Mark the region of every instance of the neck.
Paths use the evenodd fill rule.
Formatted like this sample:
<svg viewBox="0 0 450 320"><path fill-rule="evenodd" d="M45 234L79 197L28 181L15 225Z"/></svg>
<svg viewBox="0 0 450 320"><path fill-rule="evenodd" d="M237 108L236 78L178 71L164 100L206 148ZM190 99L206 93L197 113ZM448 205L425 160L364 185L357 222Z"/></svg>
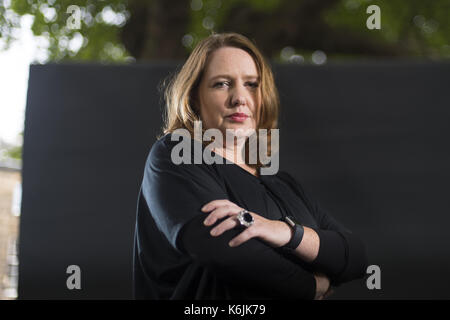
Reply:
<svg viewBox="0 0 450 320"><path fill-rule="evenodd" d="M244 148L246 139L239 137L230 141L224 141L223 146L214 148L213 151L223 157L239 165L245 165L244 156L245 158Z"/></svg>
<svg viewBox="0 0 450 320"><path fill-rule="evenodd" d="M215 148L212 150L217 154L218 154L224 158L234 163L250 173L258 177L258 170L246 164L244 160L245 155L244 151L245 143L245 139L237 139L238 141L233 144L224 144L223 147ZM240 142L239 140L244 140Z"/></svg>

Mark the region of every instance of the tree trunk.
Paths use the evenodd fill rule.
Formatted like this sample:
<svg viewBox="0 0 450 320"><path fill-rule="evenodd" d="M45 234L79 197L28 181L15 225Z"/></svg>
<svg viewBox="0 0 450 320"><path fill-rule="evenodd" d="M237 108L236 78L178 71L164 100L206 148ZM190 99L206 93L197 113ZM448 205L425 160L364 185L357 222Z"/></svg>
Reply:
<svg viewBox="0 0 450 320"><path fill-rule="evenodd" d="M141 0L130 0L128 6L131 16L122 30L121 37L125 47L132 56L139 60L179 60L186 57L186 51L181 42L182 38L187 31L190 17L190 2L182 0L173 0L169 1L159 0L153 0L149 1Z"/></svg>

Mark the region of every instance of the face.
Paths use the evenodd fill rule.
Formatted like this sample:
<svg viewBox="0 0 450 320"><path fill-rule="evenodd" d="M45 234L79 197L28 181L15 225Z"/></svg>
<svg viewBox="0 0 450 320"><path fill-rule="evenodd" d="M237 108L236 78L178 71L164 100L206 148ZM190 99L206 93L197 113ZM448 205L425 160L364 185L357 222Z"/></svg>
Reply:
<svg viewBox="0 0 450 320"><path fill-rule="evenodd" d="M241 49L232 47L223 47L214 51L209 58L206 68L199 86L198 96L202 125L204 129L215 128L221 130L224 138L227 129L244 129L243 132L249 129L255 129L257 122L257 112L260 106L260 81L258 71L255 63L250 55L245 51ZM238 132L238 136L243 134L238 131L232 132Z"/></svg>

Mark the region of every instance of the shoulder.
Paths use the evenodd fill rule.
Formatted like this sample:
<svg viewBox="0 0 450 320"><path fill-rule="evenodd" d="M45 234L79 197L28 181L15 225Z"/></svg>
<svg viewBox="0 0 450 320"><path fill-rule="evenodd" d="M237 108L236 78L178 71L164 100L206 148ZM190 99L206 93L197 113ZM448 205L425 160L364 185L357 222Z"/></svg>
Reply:
<svg viewBox="0 0 450 320"><path fill-rule="evenodd" d="M150 151L150 157L154 158L163 157L170 157L171 153L175 146L182 144L182 149L186 147L186 151L191 152L193 157L194 144L198 143L191 138L187 130L186 132L180 133L167 133L165 134L155 141ZM183 129L176 129L179 130L185 130ZM199 144L201 148L201 143L199 143ZM177 152L181 151L177 149Z"/></svg>
<svg viewBox="0 0 450 320"><path fill-rule="evenodd" d="M156 141L151 148L147 160L146 165L147 171L156 172L171 172L175 174L184 174L198 180L199 179L206 176L214 176L216 179L218 175L218 170L215 166L207 164L203 162L199 163L194 163L194 146L197 142L190 138L191 137L182 139L178 134L167 133ZM180 147L175 148L178 144Z"/></svg>
<svg viewBox="0 0 450 320"><path fill-rule="evenodd" d="M162 137L161 137L154 142L149 151L146 158L145 165L146 171L153 169L153 168L158 167L167 162L167 160L170 156L170 153L165 142L166 138L167 139L166 135Z"/></svg>
<svg viewBox="0 0 450 320"><path fill-rule="evenodd" d="M161 137L156 140L152 146L150 151L149 156L154 157L167 155L171 148L171 135L172 134L168 133Z"/></svg>
<svg viewBox="0 0 450 320"><path fill-rule="evenodd" d="M154 165L167 163L168 165L171 161L172 150L179 141L172 141L172 133L167 133L156 140L152 146L148 155L147 161L147 165L152 164Z"/></svg>

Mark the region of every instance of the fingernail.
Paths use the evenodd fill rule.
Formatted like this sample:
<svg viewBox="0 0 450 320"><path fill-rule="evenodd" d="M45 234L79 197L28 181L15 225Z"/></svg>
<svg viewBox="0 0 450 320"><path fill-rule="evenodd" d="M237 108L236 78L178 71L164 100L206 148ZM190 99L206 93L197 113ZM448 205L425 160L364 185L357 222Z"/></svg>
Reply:
<svg viewBox="0 0 450 320"><path fill-rule="evenodd" d="M211 235L216 235L217 231L218 230L212 229L214 230L211 230L210 234L211 232Z"/></svg>
<svg viewBox="0 0 450 320"><path fill-rule="evenodd" d="M234 242L230 241L229 244L230 247L233 247L234 246Z"/></svg>
<svg viewBox="0 0 450 320"><path fill-rule="evenodd" d="M204 220L204 225L208 225L209 224L209 220L207 219Z"/></svg>

